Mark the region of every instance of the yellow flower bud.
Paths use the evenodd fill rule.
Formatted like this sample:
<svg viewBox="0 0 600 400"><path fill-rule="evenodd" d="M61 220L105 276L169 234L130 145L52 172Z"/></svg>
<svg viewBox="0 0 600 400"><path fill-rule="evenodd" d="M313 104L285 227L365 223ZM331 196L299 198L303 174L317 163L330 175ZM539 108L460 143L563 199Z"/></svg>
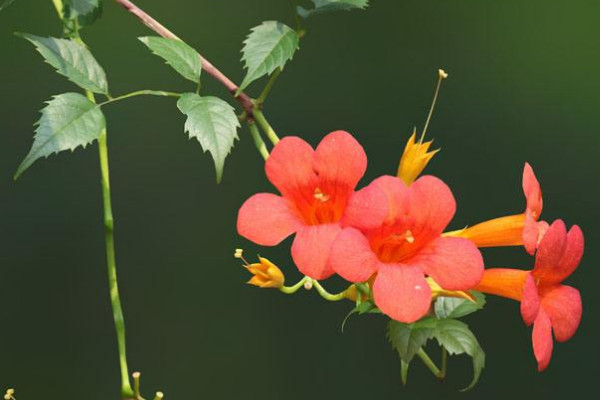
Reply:
<svg viewBox="0 0 600 400"><path fill-rule="evenodd" d="M402 157L399 164L397 176L404 181L406 185L412 184L421 173L428 163L439 150L429 151L429 149L433 141L423 142L423 137L416 143L416 130L415 130L406 144Z"/></svg>
<svg viewBox="0 0 600 400"><path fill-rule="evenodd" d="M279 288L283 287L285 279L281 270L275 265L267 259L259 256L259 263L247 264L246 269L254 275L247 283L256 286L263 288Z"/></svg>

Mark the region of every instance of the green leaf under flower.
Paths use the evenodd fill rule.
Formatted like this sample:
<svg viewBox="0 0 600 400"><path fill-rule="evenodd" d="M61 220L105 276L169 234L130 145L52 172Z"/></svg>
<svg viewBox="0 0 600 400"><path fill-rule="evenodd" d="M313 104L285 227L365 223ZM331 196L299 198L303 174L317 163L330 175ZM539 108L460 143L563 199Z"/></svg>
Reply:
<svg viewBox="0 0 600 400"><path fill-rule="evenodd" d="M472 358L474 373L472 381L463 391L471 389L477 382L485 365L485 354L475 336L466 324L460 321L451 319L441 319L436 325L433 335L441 346L445 348L450 355L466 354Z"/></svg>
<svg viewBox="0 0 600 400"><path fill-rule="evenodd" d="M452 319L460 318L480 310L485 306L486 301L484 293L472 291L470 293L474 298L475 302L460 298L450 297L439 297L435 303L435 313L438 318L454 318Z"/></svg>

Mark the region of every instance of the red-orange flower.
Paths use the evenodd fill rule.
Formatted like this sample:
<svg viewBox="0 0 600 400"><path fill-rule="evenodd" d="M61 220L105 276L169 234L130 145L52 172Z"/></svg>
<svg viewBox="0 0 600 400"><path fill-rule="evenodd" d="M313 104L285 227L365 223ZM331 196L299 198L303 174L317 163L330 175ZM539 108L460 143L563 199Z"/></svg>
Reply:
<svg viewBox="0 0 600 400"><path fill-rule="evenodd" d="M521 314L527 326L533 324L532 340L534 352L540 371L546 368L551 358L553 347L552 331L557 341L564 342L573 336L579 325L582 313L581 297L577 289L561 284L578 266L583 254L584 240L581 229L575 225L567 232L564 222L558 219L550 227L541 241L537 251L534 269L530 271L512 269L494 268L486 270L481 281L475 290L510 298L521 302Z"/></svg>
<svg viewBox="0 0 600 400"><path fill-rule="evenodd" d="M541 239L549 227L545 221L539 221L543 206L542 192L538 181L530 165L525 162L522 185L526 200L526 209L523 213L492 219L458 231L448 232L445 236L461 237L471 240L479 247L515 246L523 245L529 254L533 255Z"/></svg>
<svg viewBox="0 0 600 400"><path fill-rule="evenodd" d="M332 245L330 262L335 272L351 282L365 282L375 273L373 291L375 302L382 312L399 321L408 323L413 322L425 315L431 303L431 289L424 276L431 276L442 288L449 290L467 290L478 284L483 272L483 261L480 253L474 244L468 240L460 238L442 238L441 234L455 214L456 204L450 189L440 179L430 176L421 177L408 188L398 177L384 176L375 180L368 188L381 191L388 200L387 219L377 226L357 228L348 226L338 236Z"/></svg>
<svg viewBox="0 0 600 400"><path fill-rule="evenodd" d="M328 260L331 244L344 226L368 227L376 225L385 217L387 210L386 198L382 192L368 188L355 192L354 189L366 170L367 158L362 146L347 132L337 131L327 135L315 150L303 140L297 137L285 137L274 148L265 165L266 174L270 182L281 192L282 196L268 193L259 193L248 199L239 210L237 226L239 234L260 245L274 246L290 235L297 233L291 248L292 256L299 270L313 279L325 279L334 273Z"/></svg>

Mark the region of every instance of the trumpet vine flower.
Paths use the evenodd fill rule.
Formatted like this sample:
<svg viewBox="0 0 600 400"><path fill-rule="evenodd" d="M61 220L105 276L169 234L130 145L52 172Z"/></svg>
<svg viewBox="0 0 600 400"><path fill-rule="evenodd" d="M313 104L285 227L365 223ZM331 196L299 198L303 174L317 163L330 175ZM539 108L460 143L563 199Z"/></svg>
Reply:
<svg viewBox="0 0 600 400"><path fill-rule="evenodd" d="M367 228L380 224L387 213L387 201L383 192L368 187L355 192L356 185L365 173L367 158L362 146L347 132L337 131L326 135L315 150L303 140L297 137L284 137L274 148L265 164L266 177L280 192L281 196L269 193L259 193L249 198L241 207L238 214L237 228L240 235L260 245L275 246L291 234L296 233L291 250L295 264L302 273L314 279L325 279L334 273L329 261L330 246L345 225Z"/></svg>
<svg viewBox="0 0 600 400"><path fill-rule="evenodd" d="M492 219L461 230L446 233L445 236L468 238L479 247L518 246L523 245L529 254L533 255L541 240L548 228L548 223L539 220L543 206L542 192L539 183L531 166L527 162L524 167L522 185L526 200L526 209L523 213Z"/></svg>
<svg viewBox="0 0 600 400"><path fill-rule="evenodd" d="M567 232L564 222L558 219L549 228L537 249L534 270L528 271L515 269L493 268L486 270L481 281L475 289L484 292L520 301L523 320L528 326L533 324L532 340L534 353L540 372L549 365L553 349L552 332L557 342L567 341L574 335L580 323L582 312L581 298L578 289L561 284L579 265L584 250L584 238L581 229L575 225Z"/></svg>
<svg viewBox="0 0 600 400"><path fill-rule="evenodd" d="M440 236L456 212L456 204L450 189L440 179L430 176L421 177L408 188L399 178L384 175L367 186L373 191L381 191L388 200L387 217L379 225L366 228L345 227L333 242L330 261L334 271L351 282L364 282L376 274L372 288L375 302L382 312L399 321L409 323L416 321L426 314L431 302L432 292L426 279L426 275L434 279L445 290L467 290L475 286L481 278L483 271L482 255L471 241L461 238L444 238Z"/></svg>

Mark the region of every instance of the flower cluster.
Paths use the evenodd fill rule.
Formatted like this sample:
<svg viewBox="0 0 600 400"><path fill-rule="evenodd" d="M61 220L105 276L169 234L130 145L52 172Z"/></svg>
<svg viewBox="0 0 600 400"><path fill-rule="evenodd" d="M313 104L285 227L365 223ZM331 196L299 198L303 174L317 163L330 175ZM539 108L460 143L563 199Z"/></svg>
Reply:
<svg viewBox="0 0 600 400"><path fill-rule="evenodd" d="M392 319L406 324L418 321L430 314L432 302L438 295L470 298L469 291L479 291L520 301L523 319L527 325L533 324L533 347L540 371L547 367L553 347L552 331L557 342L569 339L577 329L582 311L580 295L576 289L560 283L577 268L583 252L583 234L576 225L568 231L561 219L550 224L539 220L543 204L540 186L531 166L525 163L523 178L526 207L523 213L493 219L461 230L445 232L456 211L456 202L450 189L442 180L433 176L419 176L435 153L428 150L432 142L415 141L415 134L409 139L400 162L397 176L381 176L362 188L356 189L366 170L367 158L362 146L348 132L336 131L325 136L316 149L298 137L285 137L275 146L265 165L267 178L282 194L259 193L249 198L239 210L237 229L240 235L260 245L275 246L294 233L291 255L300 272L313 282L337 274L351 283L367 286L377 308ZM512 246L522 245L536 259L533 270L486 268L479 247ZM249 283L264 287L283 287L283 277L266 271L275 271L271 262L261 259L262 266L254 264L247 268L256 275ZM356 285L352 285L346 298L357 298Z"/></svg>

